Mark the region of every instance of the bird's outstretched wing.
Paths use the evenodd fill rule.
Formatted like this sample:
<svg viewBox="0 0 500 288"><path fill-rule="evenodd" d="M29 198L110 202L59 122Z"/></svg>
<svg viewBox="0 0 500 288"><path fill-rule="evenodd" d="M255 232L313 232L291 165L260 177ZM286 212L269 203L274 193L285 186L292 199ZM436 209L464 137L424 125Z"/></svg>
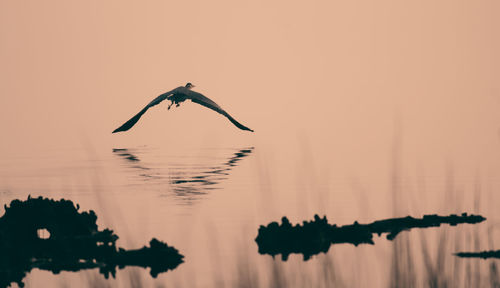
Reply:
<svg viewBox="0 0 500 288"><path fill-rule="evenodd" d="M146 106L138 113L122 125L113 131L112 133L114 133L128 130L135 125L144 113L150 108L160 103L164 100L168 98L172 93L172 91L165 93L157 97Z"/></svg>
<svg viewBox="0 0 500 288"><path fill-rule="evenodd" d="M243 125L237 121L216 103L207 97L199 93L190 90L185 93L185 95L187 99L191 99L191 101L199 104L219 113L223 115L229 119L235 126L242 130L245 130L253 132L255 131Z"/></svg>

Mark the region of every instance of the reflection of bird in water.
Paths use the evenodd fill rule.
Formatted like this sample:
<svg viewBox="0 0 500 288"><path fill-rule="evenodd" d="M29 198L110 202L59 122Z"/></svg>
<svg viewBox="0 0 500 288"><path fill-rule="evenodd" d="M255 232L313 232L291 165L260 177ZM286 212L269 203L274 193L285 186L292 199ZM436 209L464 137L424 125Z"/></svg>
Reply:
<svg viewBox="0 0 500 288"><path fill-rule="evenodd" d="M148 168L140 164L141 160L127 149L113 149L114 153L126 160L136 169L140 169L142 173L138 175L144 180L158 182L161 184L163 180L167 181L171 186L176 196L185 200L193 200L202 195L206 194L210 190L218 189L217 184L228 178L230 172L234 167L238 166L238 162L252 153L253 147L249 148L241 149L236 152L226 161L220 165L212 166L206 166L201 163L188 166L184 164L180 165L172 164L168 165L168 173L162 173L159 168Z"/></svg>
<svg viewBox="0 0 500 288"><path fill-rule="evenodd" d="M130 161L139 161L139 160L135 155L128 153L128 149L113 149L113 152L117 153L117 155L121 156Z"/></svg>
<svg viewBox="0 0 500 288"><path fill-rule="evenodd" d="M194 102L213 110L221 114L226 117L236 126L240 129L249 131L253 132L253 130L243 125L230 116L230 115L217 104L213 101L201 94L190 90L195 86L190 83L187 83L186 86L181 86L174 89L159 96L152 101L147 105L138 113L133 117L118 128L113 131L113 133L124 131L128 130L134 126L145 112L150 108L160 103L164 100L170 100L171 104L168 106L168 110L175 103L177 108L181 103L189 99Z"/></svg>

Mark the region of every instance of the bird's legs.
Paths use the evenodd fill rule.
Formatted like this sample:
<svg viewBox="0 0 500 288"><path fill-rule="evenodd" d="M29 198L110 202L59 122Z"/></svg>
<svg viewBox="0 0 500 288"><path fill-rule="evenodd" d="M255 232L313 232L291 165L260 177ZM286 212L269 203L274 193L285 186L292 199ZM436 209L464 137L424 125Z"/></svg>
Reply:
<svg viewBox="0 0 500 288"><path fill-rule="evenodd" d="M170 97L167 99L171 101L170 106L169 104L168 109L170 109L172 105L176 104L176 107L179 107L181 102L185 101L186 99L186 97L182 95L179 95L175 94Z"/></svg>
<svg viewBox="0 0 500 288"><path fill-rule="evenodd" d="M176 107L179 107L180 106L180 102L182 101L178 101L174 99L169 100L171 101L171 102L168 107L168 110L170 110L171 106L175 104L176 104Z"/></svg>

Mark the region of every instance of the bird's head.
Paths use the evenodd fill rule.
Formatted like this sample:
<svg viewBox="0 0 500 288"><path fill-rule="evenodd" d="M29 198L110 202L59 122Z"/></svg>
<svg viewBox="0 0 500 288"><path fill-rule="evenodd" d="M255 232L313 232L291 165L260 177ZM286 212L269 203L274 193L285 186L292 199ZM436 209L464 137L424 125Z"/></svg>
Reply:
<svg viewBox="0 0 500 288"><path fill-rule="evenodd" d="M192 88L196 86L191 83L189 81L185 86L186 88L191 89Z"/></svg>

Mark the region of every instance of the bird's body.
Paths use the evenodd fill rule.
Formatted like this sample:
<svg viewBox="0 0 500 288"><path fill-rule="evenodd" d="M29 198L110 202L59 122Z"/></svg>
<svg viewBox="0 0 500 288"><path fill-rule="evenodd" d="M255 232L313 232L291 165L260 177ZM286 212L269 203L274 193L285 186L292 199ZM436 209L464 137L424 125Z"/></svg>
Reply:
<svg viewBox="0 0 500 288"><path fill-rule="evenodd" d="M165 100L170 100L171 104L168 106L168 110L174 103L178 107L182 101L183 102L189 99L193 102L199 104L217 112L228 118L232 123L240 129L249 131L253 132L253 130L243 125L230 116L230 115L217 104L213 101L200 93L190 90L195 86L188 82L187 85L178 87L168 92L162 94L154 99L147 105L138 113L133 117L118 128L113 131L113 133L124 131L128 130L135 125L144 113L150 108L159 104Z"/></svg>

